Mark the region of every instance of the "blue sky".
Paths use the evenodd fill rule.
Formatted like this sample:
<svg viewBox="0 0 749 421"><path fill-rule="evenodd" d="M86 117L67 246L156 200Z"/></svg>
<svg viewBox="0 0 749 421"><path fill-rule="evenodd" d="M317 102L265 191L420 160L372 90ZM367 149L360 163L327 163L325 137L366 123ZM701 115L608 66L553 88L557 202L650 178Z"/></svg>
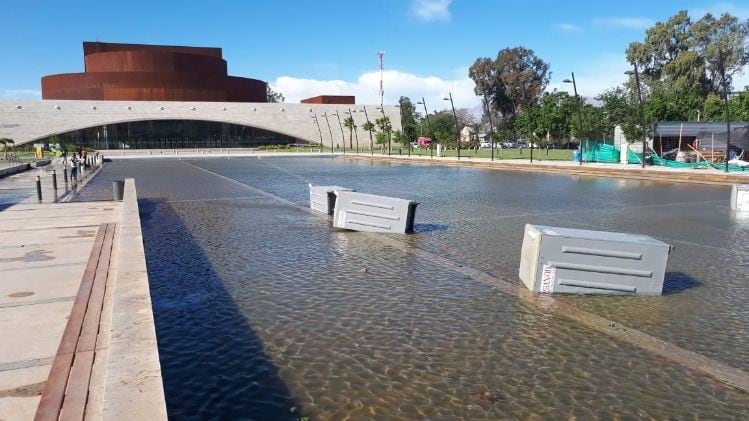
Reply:
<svg viewBox="0 0 749 421"><path fill-rule="evenodd" d="M39 98L40 78L47 74L83 71L82 41L123 42L221 47L232 75L264 79L286 96L289 103L316 94L355 94L359 103L378 103L379 76L376 51L385 50L385 103L394 103L400 95L426 98L430 109L445 107L442 97L452 91L457 106L471 107L479 104L466 70L479 57L495 57L499 49L521 45L533 49L539 57L551 64L552 78L549 89L570 89L560 82L574 70L582 95L594 95L625 80L623 73L628 67L623 54L629 42L642 40L646 28L675 14L679 9L687 9L694 21L708 11L717 14L727 11L743 19L749 18L749 4L742 2L651 0L609 1L393 0L339 0L169 1L75 1L3 0L3 41L1 45L0 98ZM749 84L749 70L735 82L736 87Z"/></svg>

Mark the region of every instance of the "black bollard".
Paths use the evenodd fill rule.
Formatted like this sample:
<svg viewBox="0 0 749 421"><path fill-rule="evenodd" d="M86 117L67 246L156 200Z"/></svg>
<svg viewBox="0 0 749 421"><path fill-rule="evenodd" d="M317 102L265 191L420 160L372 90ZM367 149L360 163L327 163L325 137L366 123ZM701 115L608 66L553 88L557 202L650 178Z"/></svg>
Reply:
<svg viewBox="0 0 749 421"><path fill-rule="evenodd" d="M63 169L64 179L64 181L67 187L68 181L67 167L64 163Z"/></svg>
<svg viewBox="0 0 749 421"><path fill-rule="evenodd" d="M43 201L42 200L42 193L40 176L37 176L36 184L37 194L39 202Z"/></svg>
<svg viewBox="0 0 749 421"><path fill-rule="evenodd" d="M58 190L56 172L56 170L53 170L52 179L53 188L56 192Z"/></svg>

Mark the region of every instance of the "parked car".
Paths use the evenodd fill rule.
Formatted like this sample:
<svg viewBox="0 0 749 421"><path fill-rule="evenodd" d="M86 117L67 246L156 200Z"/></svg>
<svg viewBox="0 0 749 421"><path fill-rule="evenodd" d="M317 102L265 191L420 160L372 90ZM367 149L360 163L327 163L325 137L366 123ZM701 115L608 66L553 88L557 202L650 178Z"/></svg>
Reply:
<svg viewBox="0 0 749 421"><path fill-rule="evenodd" d="M491 148L492 146L491 142L486 141L482 141L480 144L480 148Z"/></svg>

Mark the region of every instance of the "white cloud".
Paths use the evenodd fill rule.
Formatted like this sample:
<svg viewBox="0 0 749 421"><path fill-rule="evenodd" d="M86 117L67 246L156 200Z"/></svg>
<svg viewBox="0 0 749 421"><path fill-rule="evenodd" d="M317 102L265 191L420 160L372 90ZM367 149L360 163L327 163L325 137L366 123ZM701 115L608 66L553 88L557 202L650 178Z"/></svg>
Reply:
<svg viewBox="0 0 749 421"><path fill-rule="evenodd" d="M563 32L570 33L575 33L581 31L582 29L581 27L573 24L567 23L556 24L556 28Z"/></svg>
<svg viewBox="0 0 749 421"><path fill-rule="evenodd" d="M41 99L41 93L39 90L29 89L0 89L0 98L5 99Z"/></svg>
<svg viewBox="0 0 749 421"><path fill-rule="evenodd" d="M451 91L456 108L471 108L481 103L473 91L474 85L473 81L467 77L467 69L461 69L462 78L452 81L433 76L422 76L396 70L388 70L383 73L384 99L384 104L396 104L401 96L407 96L415 103L424 97L429 112L450 108L449 102L441 100ZM380 76L378 70L361 74L356 81L303 79L290 76L280 76L270 85L274 91L281 92L289 103L297 103L302 99L320 95L355 95L357 104L380 104L379 90Z"/></svg>
<svg viewBox="0 0 749 421"><path fill-rule="evenodd" d="M450 19L450 13L448 9L451 2L451 0L414 0L411 7L412 13L419 19L428 22L442 20L446 21Z"/></svg>
<svg viewBox="0 0 749 421"><path fill-rule="evenodd" d="M594 25L601 27L607 27L631 29L645 29L654 25L655 21L649 18L639 17L621 17L617 18L598 18L593 20Z"/></svg>
<svg viewBox="0 0 749 421"><path fill-rule="evenodd" d="M743 72L738 73L734 74L732 81L732 86L734 91L743 91L745 86L749 86L749 65L744 67Z"/></svg>
<svg viewBox="0 0 749 421"><path fill-rule="evenodd" d="M591 98L608 89L617 87L624 83L628 77L623 73L631 68L624 54L618 55L609 54L597 57L589 61L578 62L575 70L575 81L577 86L578 94L587 98ZM571 78L570 72L564 70L564 73L558 72L553 74L554 78L547 87L547 91L559 90L573 93L573 88L572 84L561 82L565 79Z"/></svg>

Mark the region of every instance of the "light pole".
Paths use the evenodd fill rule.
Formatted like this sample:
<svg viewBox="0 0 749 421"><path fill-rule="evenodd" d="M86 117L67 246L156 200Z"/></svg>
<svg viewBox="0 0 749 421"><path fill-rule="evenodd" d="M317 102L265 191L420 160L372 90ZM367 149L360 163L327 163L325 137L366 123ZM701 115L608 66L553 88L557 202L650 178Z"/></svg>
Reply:
<svg viewBox="0 0 749 421"><path fill-rule="evenodd" d="M336 110L335 114L334 114L337 118L342 136L343 152L344 156L346 154L345 141L345 137L339 114L337 110Z"/></svg>
<svg viewBox="0 0 749 421"><path fill-rule="evenodd" d="M582 115L580 103L576 88L576 83L574 75L574 72L571 73L572 80L568 79L564 79L562 83L572 83L575 97L576 105L578 113L579 126L580 136L580 148L579 165L582 165L583 161L583 146L582 133L583 129L582 124Z"/></svg>
<svg viewBox="0 0 749 421"><path fill-rule="evenodd" d="M318 119L316 113L315 113L312 118L313 118L317 126L320 138L320 153L322 153L323 144L323 140L321 131Z"/></svg>
<svg viewBox="0 0 749 421"><path fill-rule="evenodd" d="M449 100L451 104L451 106L455 121L457 140L457 159L460 160L460 131L458 123L458 121L452 97L451 92L449 92L449 98L444 98L442 99L446 101Z"/></svg>
<svg viewBox="0 0 749 421"><path fill-rule="evenodd" d="M639 109L640 122L642 130L642 148L641 162L642 168L645 168L646 141L646 130L641 91L639 79L639 74L637 66L637 63L633 63L634 71L626 71L625 74L630 75L634 74L637 88Z"/></svg>
<svg viewBox="0 0 749 421"><path fill-rule="evenodd" d="M325 117L327 125L328 126L331 140L331 154L334 154L334 143L333 139L332 130L330 126L328 117L327 116L327 112L324 112L323 115Z"/></svg>
<svg viewBox="0 0 749 421"><path fill-rule="evenodd" d="M729 102L728 98L729 94L728 89L728 84L725 75L725 66L723 54L721 50L719 53L719 59L717 63L721 74L721 79L723 87L724 93L725 116L726 120L727 128L726 138L727 142L725 156L725 172L729 172L729 166L728 162L730 159L730 136L731 132L730 127L730 121Z"/></svg>
<svg viewBox="0 0 749 421"><path fill-rule="evenodd" d="M352 113L351 109L349 107L348 112L348 113L351 119L352 129L354 133L356 140L356 154L358 155L359 148L358 139L358 134L356 130L356 126L355 123Z"/></svg>
<svg viewBox="0 0 749 421"><path fill-rule="evenodd" d="M366 122L367 120L367 125L369 128L368 133L369 131L370 144L369 142L370 155L373 155L373 140L372 136L371 123L369 119L368 118L368 114L366 108L366 106L363 106L363 110L365 114Z"/></svg>
<svg viewBox="0 0 749 421"><path fill-rule="evenodd" d="M494 149L495 143L493 135L493 125L491 115L491 111L488 100L487 99L485 94L483 98L487 112L490 127L491 151L491 160L494 161Z"/></svg>
<svg viewBox="0 0 749 421"><path fill-rule="evenodd" d="M431 138L430 147L430 158L433 158L433 147L435 140L434 135L428 113L427 108L424 97L422 97L422 101L418 102L417 103L417 104L421 104L424 106L425 114L429 129Z"/></svg>

